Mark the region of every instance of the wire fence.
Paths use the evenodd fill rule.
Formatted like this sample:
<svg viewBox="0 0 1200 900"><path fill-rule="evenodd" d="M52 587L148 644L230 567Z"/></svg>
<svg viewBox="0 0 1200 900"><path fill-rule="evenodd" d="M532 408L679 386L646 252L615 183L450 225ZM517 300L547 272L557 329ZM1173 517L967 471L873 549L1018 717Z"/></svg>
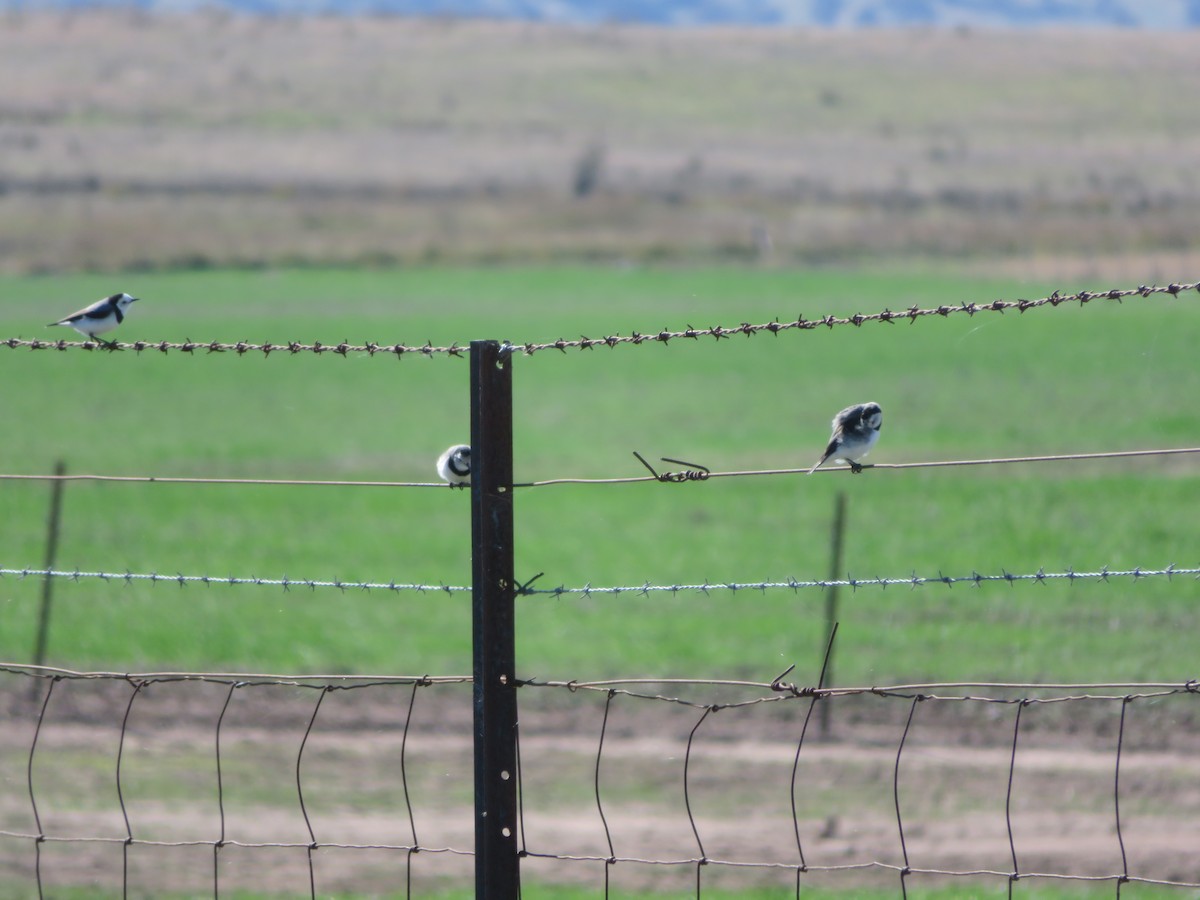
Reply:
<svg viewBox="0 0 1200 900"><path fill-rule="evenodd" d="M1198 682L1145 684L933 684L824 688L779 679L761 682L722 680L521 681L522 717L516 777L521 798L516 839L527 882L572 883L606 898L656 886L700 897L754 888L796 897L812 886L891 886L898 894L952 880L1001 890L1017 882L1200 889L1190 829L1177 826L1200 812L1194 792L1177 791L1200 775L1195 739L1176 727L1200 714ZM0 677L9 725L0 736L8 769L1 798L0 855L13 882L48 897L69 879L64 854L92 870L93 883L111 894L194 892L226 897L249 886L314 897L351 890L422 897L465 875L473 860L468 790L471 747L470 676L285 676L209 673L109 673L4 665ZM813 735L817 704L830 704L841 723L835 740Z"/></svg>
<svg viewBox="0 0 1200 900"><path fill-rule="evenodd" d="M16 481L130 483L346 488L355 487L465 489L468 485L437 482L358 481L352 480L233 478L227 477L37 473L0 473L0 481ZM657 472L634 450L634 454L651 473L647 476L586 478L564 477L513 483L512 488L536 488L561 485L613 485L656 482L663 483L691 483L717 478L733 478L762 476L825 475L846 471L849 467L828 466L812 471L808 468L782 468L758 470L714 471L702 465L671 459L662 461L685 466L683 470ZM1151 457L1170 457L1200 454L1200 447L1187 447L1027 456L1019 457L891 463L863 463L859 469L899 470L1086 461L1090 460L1111 461Z"/></svg>
<svg viewBox="0 0 1200 900"><path fill-rule="evenodd" d="M970 316L986 312L1027 311L1070 304L1084 306L1093 301L1106 299L1120 302L1127 298L1167 294L1173 297L1200 290L1200 281L1100 291L1080 291L1069 295L1057 291L1039 299L998 300L982 303L964 301L957 306L917 307L894 311L886 308L875 313L846 316L827 315L809 320L800 315L795 320L701 328L665 329L645 333L634 331L627 335L614 334L599 338L558 339L550 342L503 342L503 352L529 355L548 350L611 348L623 345L668 344L673 340L698 340L706 336L718 341L740 335L749 337L761 333L778 334L791 331L809 331L877 322L886 324L963 314ZM282 343L165 341L105 342L9 338L0 341L0 345L12 349L105 351L111 353L131 350L138 354L146 351L215 354L231 353L238 356L261 353L264 357L308 354L341 356L360 355L400 358L408 356L463 358L467 348L458 342L443 346L368 342L356 344L344 339L336 344L289 342Z"/></svg>
<svg viewBox="0 0 1200 900"><path fill-rule="evenodd" d="M1018 881L1100 886L1148 885L1183 893L1200 890L1200 871L1187 823L1200 815L1200 798L1189 788L1200 774L1200 682L1188 681L1072 684L974 682L847 686L786 680L792 668L769 680L625 678L568 680L535 678L502 655L481 666L480 622L496 597L544 599L974 585L1161 581L1192 586L1200 566L1123 567L711 582L552 586L496 573L511 565L511 542L472 584L63 569L54 565L0 567L0 578L170 587L245 587L472 596L476 613L473 675L321 675L86 671L0 663L0 699L12 727L0 731L0 863L23 890L47 896L83 883L115 895L197 892L217 897L252 891L313 896L350 891L434 895L485 871L484 858L511 851L527 884L576 884L607 897L662 888L702 896L764 888L799 897L808 888L882 885L898 892L958 880L1011 891ZM1200 282L856 315L495 346L501 364L520 354L730 337L1046 308L1200 291ZM9 349L223 354L465 357L462 345L353 344L40 341L0 340ZM808 473L808 468L726 471L667 457L662 472L633 452L646 474L516 481L495 467L472 490L473 523L511 518L511 488L693 481ZM81 474L0 474L0 481L21 481L403 488L447 487L442 483ZM1200 454L1195 447L866 465L887 470L1122 460ZM512 431L478 387L472 343L472 441L478 460L495 461L477 442L476 430L489 413L492 448ZM480 801L481 785L495 775L515 801L515 818ZM512 701L512 721L479 719L495 688ZM515 751L515 766L489 758L497 737ZM837 729L810 727L816 711L837 716ZM479 836L502 828L504 840L488 847ZM475 533L473 555L491 543Z"/></svg>

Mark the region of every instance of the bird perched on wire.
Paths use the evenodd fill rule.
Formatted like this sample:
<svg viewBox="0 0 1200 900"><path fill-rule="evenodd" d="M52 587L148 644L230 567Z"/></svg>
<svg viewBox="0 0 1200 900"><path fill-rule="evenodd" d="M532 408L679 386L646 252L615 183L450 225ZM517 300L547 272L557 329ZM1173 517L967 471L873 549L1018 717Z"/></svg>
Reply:
<svg viewBox="0 0 1200 900"><path fill-rule="evenodd" d="M815 465L809 470L809 475L829 459L842 460L848 463L854 475L860 473L863 467L858 461L869 452L878 439L882 421L882 411L878 403L868 402L848 407L838 412L832 421L832 434L825 452Z"/></svg>
<svg viewBox="0 0 1200 900"><path fill-rule="evenodd" d="M465 485L470 483L471 469L471 449L469 445L460 444L452 446L442 453L437 462L437 470L440 477L452 485Z"/></svg>
<svg viewBox="0 0 1200 900"><path fill-rule="evenodd" d="M65 325L73 328L88 339L111 346L114 342L104 341L97 336L110 331L123 322L128 307L138 299L126 293L119 293L100 300L64 318L49 324L49 326Z"/></svg>

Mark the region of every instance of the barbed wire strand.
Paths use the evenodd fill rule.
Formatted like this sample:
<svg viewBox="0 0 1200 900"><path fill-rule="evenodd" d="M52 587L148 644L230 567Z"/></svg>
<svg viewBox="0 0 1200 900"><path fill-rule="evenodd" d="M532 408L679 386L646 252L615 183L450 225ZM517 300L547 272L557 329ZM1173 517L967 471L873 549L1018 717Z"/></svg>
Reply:
<svg viewBox="0 0 1200 900"><path fill-rule="evenodd" d="M821 589L832 587L849 587L853 589L876 587L943 585L968 584L979 587L986 583L1043 583L1066 580L1071 583L1093 581L1107 582L1116 579L1166 578L1169 582L1177 576L1200 577L1200 567L1181 567L1169 564L1161 568L1112 569L1106 566L1098 570L1079 572L1073 570L1046 572L1044 568L1034 572L1014 573L1003 570L997 574L972 573L958 576L913 574L906 577L881 577L826 579L744 582L733 581L684 584L654 584L647 582L640 585L567 587L535 588L528 582L516 591L518 596L613 595L648 596L652 594L700 593L706 595L716 591L757 591ZM0 578L55 578L76 581L91 579L131 585L136 582L183 587L195 584L237 586L281 587L287 592L292 588L336 588L343 592L351 590L459 594L472 593L472 587L436 584L307 579L248 576L225 576L67 570L26 567L0 567Z"/></svg>
<svg viewBox="0 0 1200 900"><path fill-rule="evenodd" d="M435 488L465 491L470 485L435 482L310 479L237 478L227 477L132 475L21 473L0 473L0 481L69 481L117 483L352 488ZM1188 447L1023 456L1015 457L863 464L862 469L898 470L1106 460L1199 454L1200 447ZM704 481L721 478L807 475L811 469L804 467L751 470L713 471L705 468L648 475L601 477L566 477L513 483L513 488L536 488L566 485L615 485L659 482L672 483ZM826 475L848 471L850 467L830 466L818 469L811 474Z"/></svg>
<svg viewBox="0 0 1200 900"><path fill-rule="evenodd" d="M972 318L976 313L1016 310L1020 312L1077 302L1082 307L1094 300L1107 299L1118 301L1135 296L1147 298L1155 294L1177 295L1200 289L1200 281L1101 291L1082 291L1072 294L1055 293L1036 300L974 302L923 308L916 305L895 312L887 308L879 312L842 317L831 315L810 319L801 315L791 321L775 321L759 324L743 323L728 327L718 326L642 333L635 331L628 335L615 334L596 339L585 336L572 340L560 339L548 342L504 343L509 353L519 353L529 356L546 350L593 349L599 347L614 348L621 345L667 344L672 340L711 338L718 342L740 334L748 337L765 332L775 335L790 331L809 331L846 326L860 327L869 322L892 324L935 316L945 318L963 313ZM106 351L110 353L156 351L165 355L174 350L192 356L198 351L206 355L231 353L238 356L262 353L264 357L308 354L341 356L360 355L401 358L408 356L463 358L466 348L455 342L447 346L372 343L352 344L347 338L336 344L287 342L154 341L112 342L24 339L18 337L0 340L0 345L10 349Z"/></svg>
<svg viewBox="0 0 1200 900"><path fill-rule="evenodd" d="M64 578L75 581L83 579L97 579L107 582L123 582L128 585L137 582L148 582L152 584L175 584L180 587L191 584L239 586L252 585L270 587L282 587L286 592L292 588L336 588L344 592L348 590L432 593L471 593L472 587L435 584L307 579L225 576L146 573L89 571L73 571L25 568L0 568L0 578L14 576L23 579L30 577Z"/></svg>

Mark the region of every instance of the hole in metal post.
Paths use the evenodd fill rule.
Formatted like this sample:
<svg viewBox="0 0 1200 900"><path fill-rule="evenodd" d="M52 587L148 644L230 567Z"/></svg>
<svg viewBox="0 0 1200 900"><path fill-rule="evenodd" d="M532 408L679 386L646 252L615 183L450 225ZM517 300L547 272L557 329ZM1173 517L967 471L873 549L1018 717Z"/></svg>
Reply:
<svg viewBox="0 0 1200 900"><path fill-rule="evenodd" d="M501 780L508 781L510 778L510 774L507 770L503 770L500 774Z"/></svg>
<svg viewBox="0 0 1200 900"><path fill-rule="evenodd" d="M502 684L507 685L508 679L506 674L501 674L499 677L499 682Z"/></svg>
<svg viewBox="0 0 1200 900"><path fill-rule="evenodd" d="M501 829L502 836L506 837L511 837L512 833L511 829L506 826Z"/></svg>

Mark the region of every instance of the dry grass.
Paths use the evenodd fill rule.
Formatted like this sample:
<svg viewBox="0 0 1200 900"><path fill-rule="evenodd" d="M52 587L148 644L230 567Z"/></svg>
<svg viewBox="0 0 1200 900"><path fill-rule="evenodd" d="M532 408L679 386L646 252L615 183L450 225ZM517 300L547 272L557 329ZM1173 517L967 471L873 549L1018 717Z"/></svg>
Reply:
<svg viewBox="0 0 1200 900"><path fill-rule="evenodd" d="M840 32L612 27L593 29L383 18L256 19L212 12L167 17L111 12L10 13L0 20L0 148L0 266L11 271L243 263L599 258L857 262L879 256L973 257L1063 255L1102 259L1116 252L1185 254L1195 246L1189 215L1200 192L1192 163L1200 149L1200 109L1179 99L1200 93L1194 35L1119 33ZM589 153L596 178L590 189L576 185Z"/></svg>

